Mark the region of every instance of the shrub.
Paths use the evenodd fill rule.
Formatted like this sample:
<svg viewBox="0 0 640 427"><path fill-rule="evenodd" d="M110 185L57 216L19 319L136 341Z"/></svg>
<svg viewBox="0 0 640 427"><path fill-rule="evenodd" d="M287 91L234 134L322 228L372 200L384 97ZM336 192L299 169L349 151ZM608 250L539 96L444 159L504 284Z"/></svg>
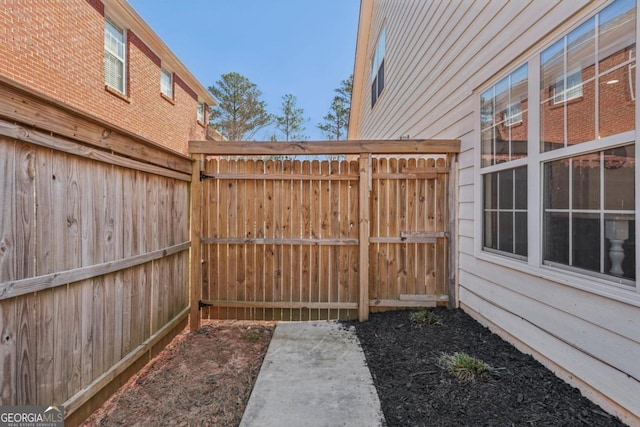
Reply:
<svg viewBox="0 0 640 427"><path fill-rule="evenodd" d="M478 379L484 378L494 369L486 363L463 352L456 352L452 354L443 353L439 360L439 365L453 374L463 383L474 381Z"/></svg>
<svg viewBox="0 0 640 427"><path fill-rule="evenodd" d="M410 313L410 319L413 325L417 326L430 325L434 325L441 324L441 319L430 311L426 310L421 310Z"/></svg>

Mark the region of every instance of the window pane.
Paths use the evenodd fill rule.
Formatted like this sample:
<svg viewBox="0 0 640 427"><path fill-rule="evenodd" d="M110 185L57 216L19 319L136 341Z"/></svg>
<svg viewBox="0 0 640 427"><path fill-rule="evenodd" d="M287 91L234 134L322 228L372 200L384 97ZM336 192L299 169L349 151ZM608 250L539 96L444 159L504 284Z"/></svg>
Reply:
<svg viewBox="0 0 640 427"><path fill-rule="evenodd" d="M636 15L635 0L618 0L603 10L599 15L599 50L598 55L600 63L600 72L604 73L613 68L623 63L629 59L625 54L630 48L635 46Z"/></svg>
<svg viewBox="0 0 640 427"><path fill-rule="evenodd" d="M605 224L604 255L604 272L614 276L635 280L635 238L635 215L631 215L627 217L611 216L605 218ZM618 240L614 243L612 240ZM616 223L614 227L613 221Z"/></svg>
<svg viewBox="0 0 640 427"><path fill-rule="evenodd" d="M498 250L503 251L509 253L513 253L513 212L499 212L499 229L498 233L499 239L498 246Z"/></svg>
<svg viewBox="0 0 640 427"><path fill-rule="evenodd" d="M599 214L582 214L578 213L573 215L572 223L573 257L573 266L596 272L600 272L600 243L601 239Z"/></svg>
<svg viewBox="0 0 640 427"><path fill-rule="evenodd" d="M629 145L627 146L615 148L604 152L604 210L635 210L635 145Z"/></svg>
<svg viewBox="0 0 640 427"><path fill-rule="evenodd" d="M497 212L493 211L489 211L484 213L484 247L493 249L497 249Z"/></svg>
<svg viewBox="0 0 640 427"><path fill-rule="evenodd" d="M596 137L595 122L596 124L595 107L595 81L593 77L594 67L590 69L581 71L582 76L586 79L584 82L580 81L570 79L571 75L567 79L567 89L565 93L567 101L565 105L567 113L567 144L571 145L594 140Z"/></svg>
<svg viewBox="0 0 640 427"><path fill-rule="evenodd" d="M493 101L493 87L483 93L481 96L481 129L484 130L489 127L493 125L494 110Z"/></svg>
<svg viewBox="0 0 640 427"><path fill-rule="evenodd" d="M548 212L545 214L544 227L544 259L550 261L559 263L569 265L569 214L564 212Z"/></svg>
<svg viewBox="0 0 640 427"><path fill-rule="evenodd" d="M499 209L513 209L513 170L507 170L498 173L499 187Z"/></svg>
<svg viewBox="0 0 640 427"><path fill-rule="evenodd" d="M494 127L491 127L481 132L481 152L482 150L481 159L481 167L489 166L494 164L494 154L493 149L494 146L493 141Z"/></svg>
<svg viewBox="0 0 640 427"><path fill-rule="evenodd" d="M515 176L515 209L527 209L527 167L521 167L514 170Z"/></svg>
<svg viewBox="0 0 640 427"><path fill-rule="evenodd" d="M554 96L557 90L557 86L560 81L564 86L564 40L563 38L541 53L541 76L540 99L541 100L540 123L541 151L548 151L564 147L564 113L563 104L558 104L554 102Z"/></svg>
<svg viewBox="0 0 640 427"><path fill-rule="evenodd" d="M544 177L545 209L569 209L569 160L565 159L547 163L544 166Z"/></svg>
<svg viewBox="0 0 640 427"><path fill-rule="evenodd" d="M583 76L585 81L594 76L595 66L595 16L584 23L567 35L567 67L568 75L572 75L575 71L582 70L589 70L588 74ZM569 81L568 87L572 86Z"/></svg>
<svg viewBox="0 0 640 427"><path fill-rule="evenodd" d="M509 104L509 76L500 81L494 86L495 94L495 104L494 122L499 123L503 121L504 112Z"/></svg>
<svg viewBox="0 0 640 427"><path fill-rule="evenodd" d="M497 209L498 205L497 187L497 183L496 174L485 174L484 177L484 192L485 198L484 205L484 209Z"/></svg>
<svg viewBox="0 0 640 427"><path fill-rule="evenodd" d="M576 157L572 159L572 209L585 209L598 210L600 207L600 153L593 153L582 156Z"/></svg>
<svg viewBox="0 0 640 427"><path fill-rule="evenodd" d="M527 256L528 250L527 216L527 212L515 212L515 248L514 252L518 255Z"/></svg>
<svg viewBox="0 0 640 427"><path fill-rule="evenodd" d="M599 96L599 133L600 137L604 137L635 129L635 60L629 64L616 69L602 76L599 80L600 95Z"/></svg>

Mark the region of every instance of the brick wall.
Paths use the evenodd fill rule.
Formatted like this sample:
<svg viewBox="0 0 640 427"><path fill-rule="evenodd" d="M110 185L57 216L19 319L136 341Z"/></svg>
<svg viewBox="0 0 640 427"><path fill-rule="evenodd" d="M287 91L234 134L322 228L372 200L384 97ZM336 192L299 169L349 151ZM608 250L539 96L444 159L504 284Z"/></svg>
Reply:
<svg viewBox="0 0 640 427"><path fill-rule="evenodd" d="M180 152L186 153L188 139L206 139L206 128L197 123L197 102L194 91L181 81L178 75L174 75L174 100L168 100L160 94L160 69L161 59L153 52L131 31L127 31L128 61L128 79L127 96L120 96L105 89L103 56L104 36L104 5L98 0L4 0L0 9L0 74L123 128ZM122 26L126 23L115 21Z"/></svg>

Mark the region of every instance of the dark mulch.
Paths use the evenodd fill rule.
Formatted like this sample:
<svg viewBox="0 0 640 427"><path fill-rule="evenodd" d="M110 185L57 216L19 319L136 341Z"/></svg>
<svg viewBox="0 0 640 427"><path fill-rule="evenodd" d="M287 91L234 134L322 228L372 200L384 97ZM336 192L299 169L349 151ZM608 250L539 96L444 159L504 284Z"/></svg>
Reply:
<svg viewBox="0 0 640 427"><path fill-rule="evenodd" d="M417 327L412 324L409 311L390 312L373 314L367 323L349 323L355 326L379 395L388 426L620 426L624 424L581 395L579 391L561 380L530 356L522 353L478 323L461 310L432 309L441 319L442 324ZM496 368L488 378L467 383L462 383L438 364L441 353L465 352Z"/></svg>

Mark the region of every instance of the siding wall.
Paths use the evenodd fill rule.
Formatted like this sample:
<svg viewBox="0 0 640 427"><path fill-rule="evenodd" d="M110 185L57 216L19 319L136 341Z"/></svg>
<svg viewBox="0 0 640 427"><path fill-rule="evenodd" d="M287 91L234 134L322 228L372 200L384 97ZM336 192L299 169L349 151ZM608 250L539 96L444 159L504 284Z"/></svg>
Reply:
<svg viewBox="0 0 640 427"><path fill-rule="evenodd" d="M121 97L105 90L103 57L104 27L105 6L98 0L34 1L4 0L0 9L0 75L8 78L129 131L175 150L187 154L187 140L206 140L205 127L197 123L197 95L174 74L174 99L172 103L160 95L160 65L163 61L134 33L129 30L127 35L128 55L128 97ZM126 24L114 16L115 22L122 26Z"/></svg>
<svg viewBox="0 0 640 427"><path fill-rule="evenodd" d="M480 140L476 128L479 122L477 89L500 78L604 5L607 1L541 1L423 2L380 0L374 3L363 75L356 76L354 87L362 81L361 97L353 100L355 129L349 134L352 139L396 138L407 135L411 138L459 138L462 144L459 158L457 231L459 302L464 309L527 352L531 353L598 403L632 423L640 421L640 364L640 294L636 291L612 290L581 287L572 281L572 276L560 273L553 276L544 269L481 254L476 248L476 206L473 201L479 196L479 176L474 168ZM386 25L385 87L373 109L370 96L370 61L381 26Z"/></svg>

